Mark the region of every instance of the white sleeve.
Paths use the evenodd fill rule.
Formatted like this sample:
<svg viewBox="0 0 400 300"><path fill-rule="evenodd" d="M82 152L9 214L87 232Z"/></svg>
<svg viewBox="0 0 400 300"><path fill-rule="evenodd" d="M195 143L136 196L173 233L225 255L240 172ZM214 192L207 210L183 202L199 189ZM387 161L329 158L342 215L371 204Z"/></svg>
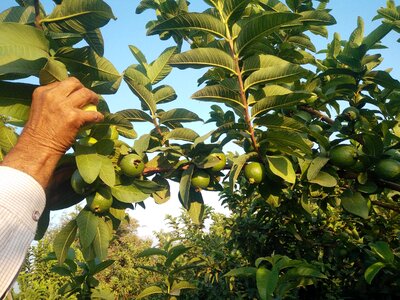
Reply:
<svg viewBox="0 0 400 300"><path fill-rule="evenodd" d="M37 222L44 209L46 200L44 191L42 187L34 178L27 174L18 170L8 167L0 166L0 300L14 281L24 261L28 249L34 237L37 226Z"/></svg>

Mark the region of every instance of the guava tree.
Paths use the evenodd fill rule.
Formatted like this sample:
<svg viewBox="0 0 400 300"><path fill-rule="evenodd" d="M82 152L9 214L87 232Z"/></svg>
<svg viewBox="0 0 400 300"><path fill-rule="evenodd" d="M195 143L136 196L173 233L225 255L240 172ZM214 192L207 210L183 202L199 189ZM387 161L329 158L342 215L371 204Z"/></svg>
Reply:
<svg viewBox="0 0 400 300"><path fill-rule="evenodd" d="M28 116L30 96L35 85L23 83L20 79L35 75L43 85L73 75L99 94L115 93L123 79L139 102L141 109L131 108L111 113L105 100L96 108L106 115L103 123L82 129L70 152L60 162L47 195L53 201L42 218L38 238L44 233L48 223L48 210L68 207L86 198L87 206L57 236L54 247L60 266L69 267L64 262L71 244L78 237L86 261L106 259L108 245L126 210L150 198L161 204L170 198L169 181L179 182L178 198L195 223L201 223L204 210L202 190L220 191L221 198L236 216L230 225L234 230L232 241L253 266L233 270L226 275L235 278L252 276L260 298L285 297L294 289L301 287L311 293L309 286L322 293L336 289L338 293L369 291L370 284L379 272L384 293L395 294L398 281L395 271L399 263L397 255L400 169L399 81L391 76L389 70L380 70L381 56L376 50L382 48L381 40L391 31L399 31L400 13L393 0L378 10L376 29L366 35L361 17L348 40L342 40L338 33L319 56L312 40L313 35L328 36L326 27L336 23L327 6L329 1L293 0L204 0L209 8L202 12L192 12L186 0L142 0L137 8L137 14L149 9L155 11L156 18L147 24L147 34L174 41L176 46L167 48L151 63L136 46L129 45L134 62L121 75L103 55L104 43L100 29L114 17L110 6L101 0L59 0L52 13L45 12L38 1L17 0L18 6L10 8L0 14L0 111L2 118L0 147L3 155L15 144L18 136L12 126L22 127ZM173 68L208 68L197 81L202 87L192 95L193 99L212 103L209 122L215 124L215 129L204 135L184 126L186 122L202 121L198 115L186 108L163 109L163 104L178 100L174 88L161 83ZM138 135L132 126L136 122L148 122L155 128L151 132ZM241 148L239 152L227 152L233 144Z"/></svg>

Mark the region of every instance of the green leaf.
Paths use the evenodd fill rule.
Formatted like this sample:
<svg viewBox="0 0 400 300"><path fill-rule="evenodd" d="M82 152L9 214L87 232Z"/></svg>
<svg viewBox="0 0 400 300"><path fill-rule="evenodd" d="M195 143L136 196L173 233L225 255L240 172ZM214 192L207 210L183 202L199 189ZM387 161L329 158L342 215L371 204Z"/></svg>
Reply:
<svg viewBox="0 0 400 300"><path fill-rule="evenodd" d="M372 71L368 73L362 78L365 80L373 82L385 88L394 89L399 89L400 87L400 82L392 77L388 72L384 71Z"/></svg>
<svg viewBox="0 0 400 300"><path fill-rule="evenodd" d="M250 56L250 57L244 60L242 70L243 73L247 73L256 71L261 69L270 68L274 68L280 66L280 67L285 66L298 66L296 65L291 63L277 56L266 54L258 54L256 55Z"/></svg>
<svg viewBox="0 0 400 300"><path fill-rule="evenodd" d="M205 207L204 203L196 202L191 201L188 213L191 219L194 224L198 225L202 224L203 220L204 213L205 211Z"/></svg>
<svg viewBox="0 0 400 300"><path fill-rule="evenodd" d="M219 49L213 48L197 48L178 54L174 55L170 61L170 65L177 67L181 69L192 68L214 67L218 67L226 70L233 74L237 74L234 61L232 57L224 51Z"/></svg>
<svg viewBox="0 0 400 300"><path fill-rule="evenodd" d="M367 51L371 49L378 43L393 29L393 25L386 23L382 23L375 29L369 34L365 37L362 44L365 46L364 51L364 56Z"/></svg>
<svg viewBox="0 0 400 300"><path fill-rule="evenodd" d="M310 97L311 93L301 92L293 92L295 93L285 95L271 96L266 97L261 100L257 101L254 105L251 110L252 118L266 113L269 111L292 106L297 104L301 101Z"/></svg>
<svg viewBox="0 0 400 300"><path fill-rule="evenodd" d="M92 274L96 274L102 271L112 265L115 261L113 260L108 260L104 261L96 265L92 272Z"/></svg>
<svg viewBox="0 0 400 300"><path fill-rule="evenodd" d="M143 193L140 189L133 185L117 185L112 187L111 186L112 195L120 201L126 203L134 203L143 201L149 197L149 195L145 193Z"/></svg>
<svg viewBox="0 0 400 300"><path fill-rule="evenodd" d="M381 262L376 262L368 267L365 272L364 275L364 277L368 284L371 284L373 280L380 270L386 266L385 263Z"/></svg>
<svg viewBox="0 0 400 300"><path fill-rule="evenodd" d="M107 185L111 187L115 185L115 181L116 179L114 167L112 161L108 157L104 156L99 156L101 162L101 166L99 174L100 179Z"/></svg>
<svg viewBox="0 0 400 300"><path fill-rule="evenodd" d="M176 128L166 134L164 137L165 140L180 140L192 142L197 138L200 136L193 130L188 128Z"/></svg>
<svg viewBox="0 0 400 300"><path fill-rule="evenodd" d="M100 57L104 55L104 40L101 32L100 29L95 29L95 30L87 32L82 35L85 40L88 44Z"/></svg>
<svg viewBox="0 0 400 300"><path fill-rule="evenodd" d="M183 171L181 176L179 188L179 195L183 206L187 209L189 209L190 205L190 200L191 180L194 170L194 166L192 163L188 168Z"/></svg>
<svg viewBox="0 0 400 300"><path fill-rule="evenodd" d="M180 256L187 252L191 247L187 247L183 245L176 245L168 250L168 253L167 258L164 264L165 266L165 267L169 268L176 259Z"/></svg>
<svg viewBox="0 0 400 300"><path fill-rule="evenodd" d="M0 13L0 22L20 23L23 24L33 24L35 21L35 11L34 6L23 7L19 6L15 6L7 9Z"/></svg>
<svg viewBox="0 0 400 300"><path fill-rule="evenodd" d="M37 76L45 64L49 55L49 42L45 37L43 31L37 29L31 26L15 23L0 23L0 75L5 74L22 74L27 76L32 75Z"/></svg>
<svg viewBox="0 0 400 300"><path fill-rule="evenodd" d="M203 121L197 114L189 110L182 108L175 108L177 109L172 109L161 114L159 120L161 124L169 122L186 122Z"/></svg>
<svg viewBox="0 0 400 300"><path fill-rule="evenodd" d="M313 159L307 172L307 180L312 180L317 177L322 168L326 165L329 160L329 158L320 156L318 156Z"/></svg>
<svg viewBox="0 0 400 300"><path fill-rule="evenodd" d="M297 153L299 150L303 153L307 155L311 155L312 151L311 152L311 147L304 139L301 135L295 132L282 131L274 130L270 130L265 133L265 139L273 144L277 147L282 151L288 151L290 149Z"/></svg>
<svg viewBox="0 0 400 300"><path fill-rule="evenodd" d="M321 171L317 174L316 178L315 176L312 180L309 180L310 183L314 183L324 187L333 187L337 186L338 183L335 177L334 177L328 173Z"/></svg>
<svg viewBox="0 0 400 300"><path fill-rule="evenodd" d="M150 80L151 84L156 84L162 80L171 72L172 68L169 64L171 58L176 51L178 47L169 47L162 52L159 57L148 66L147 71L147 75Z"/></svg>
<svg viewBox="0 0 400 300"><path fill-rule="evenodd" d="M156 286L151 286L146 288L140 293L140 294L136 296L136 299L141 299L145 297L147 297L151 295L157 294L161 294L165 293L163 291L160 287Z"/></svg>
<svg viewBox="0 0 400 300"><path fill-rule="evenodd" d="M153 121L151 117L146 113L141 110L135 109L125 109L127 110L118 111L116 114L121 116L128 121L133 122L147 122L145 121L152 123Z"/></svg>
<svg viewBox="0 0 400 300"><path fill-rule="evenodd" d="M296 182L296 174L294 170L292 162L287 158L284 156L266 156L270 171L280 177L286 181L293 184Z"/></svg>
<svg viewBox="0 0 400 300"><path fill-rule="evenodd" d="M214 102L223 103L231 107L235 107L237 109L243 108L244 106L241 101L239 93L224 86L220 85L213 85L211 86L207 86L193 94L191 97L194 99L204 101L210 101Z"/></svg>
<svg viewBox="0 0 400 300"><path fill-rule="evenodd" d="M332 25L336 24L336 21L334 17L330 15L328 10L316 9L318 10L309 10L301 12L300 11L301 17L299 20L307 25L321 26Z"/></svg>
<svg viewBox="0 0 400 300"><path fill-rule="evenodd" d="M158 176L156 175L153 179L157 184L162 186L165 188L163 189L155 192L151 195L156 203L159 204L161 204L167 202L170 198L170 188L168 180L160 176Z"/></svg>
<svg viewBox="0 0 400 300"><path fill-rule="evenodd" d="M177 97L175 90L170 86L168 85L161 85L153 89L153 98L155 102L155 103L159 104L163 103L167 103L172 101L176 99Z"/></svg>
<svg viewBox="0 0 400 300"><path fill-rule="evenodd" d="M85 33L94 30L107 24L110 19L116 19L109 5L101 0L87 0L83 1L79 0L63 0L61 4L56 6L52 13L48 16L41 20L41 24L45 25L50 31L61 32Z"/></svg>
<svg viewBox="0 0 400 300"><path fill-rule="evenodd" d="M378 242L369 243L371 250L387 263L392 264L394 261L394 255L392 250L387 242L381 241L376 241Z"/></svg>
<svg viewBox="0 0 400 300"><path fill-rule="evenodd" d="M97 218L99 219L97 229L96 227L96 232L95 237L93 241L94 250L97 258L101 261L103 261L107 258L107 254L110 240L111 240L112 236L112 229L106 222L103 218Z"/></svg>
<svg viewBox="0 0 400 300"><path fill-rule="evenodd" d="M148 33L146 34L151 35L161 33L164 31L173 30L196 30L204 32L209 33L216 36L227 39L226 35L225 26L220 20L213 16L209 14L203 13L185 13L177 16L173 18L167 20L149 29Z"/></svg>
<svg viewBox="0 0 400 300"><path fill-rule="evenodd" d="M14 130L14 129L11 128L6 126L0 121L0 149L4 150L5 152L9 152L16 144L18 139L17 135Z"/></svg>
<svg viewBox="0 0 400 300"><path fill-rule="evenodd" d="M358 192L354 193L350 190L345 190L341 196L341 203L345 210L351 213L361 217L365 219L368 218L369 213L369 209L367 201L362 195L362 194Z"/></svg>
<svg viewBox="0 0 400 300"><path fill-rule="evenodd" d="M43 68L39 73L40 83L42 85L46 85L53 82L60 81L64 80L68 78L68 72L66 67L62 62L58 61L51 57L50 57L47 62L46 64Z"/></svg>
<svg viewBox="0 0 400 300"><path fill-rule="evenodd" d="M272 33L281 29L285 25L301 17L300 15L292 13L268 13L258 16L252 18L242 26L236 41L236 47L239 54L248 47L251 47L252 43L261 38L267 36Z"/></svg>
<svg viewBox="0 0 400 300"><path fill-rule="evenodd" d="M181 290L186 289L196 289L196 285L193 284L187 281L183 281L183 280L176 283L175 281L171 287L170 291L170 295L175 295L179 296L181 291Z"/></svg>
<svg viewBox="0 0 400 300"><path fill-rule="evenodd" d="M238 177L240 175L241 171L243 168L248 159L252 157L255 153L250 153L246 154L243 154L233 159L233 163L231 169L229 173L229 186L231 191L233 191Z"/></svg>
<svg viewBox="0 0 400 300"><path fill-rule="evenodd" d="M64 226L56 236L54 240L53 246L59 265L63 264L67 256L68 251L71 245L75 239L78 227L76 221L77 220L73 220L68 223L68 224Z"/></svg>
<svg viewBox="0 0 400 300"><path fill-rule="evenodd" d="M33 91L39 86L29 84L0 81L0 114L6 116L19 120L23 122L27 121L29 116L30 107L32 95Z"/></svg>
<svg viewBox="0 0 400 300"><path fill-rule="evenodd" d="M278 271L274 268L270 270L262 266L257 269L256 274L256 279L257 289L261 299L263 300L272 299L271 297L278 284L279 275Z"/></svg>
<svg viewBox="0 0 400 300"><path fill-rule="evenodd" d="M162 256L167 257L168 255L169 254L165 251L161 249L157 248L148 248L139 253L136 257L139 258L153 256Z"/></svg>
<svg viewBox="0 0 400 300"><path fill-rule="evenodd" d="M58 49L54 56L58 60L62 62L67 66L69 71L91 87L95 92L98 89L102 88L102 93L115 93L119 86L122 76L112 64L112 63L105 58L100 56L89 47L85 47L76 49L68 47L64 47L59 49ZM104 82L106 82L108 88L104 89L100 84ZM100 85L100 87L96 86Z"/></svg>
<svg viewBox="0 0 400 300"><path fill-rule="evenodd" d="M153 115L156 111L156 104L153 98L152 92L144 84L144 80L148 80L147 78L145 79L143 74L133 68L129 68L125 70L124 77L125 82L126 82L131 90L139 99L145 107L146 109L150 110Z"/></svg>
<svg viewBox="0 0 400 300"><path fill-rule="evenodd" d="M102 163L96 151L95 147L88 147L84 146L76 145L75 153L77 166L80 173L85 182L89 183L93 183L99 175L102 165Z"/></svg>
<svg viewBox="0 0 400 300"><path fill-rule="evenodd" d="M147 74L147 72L148 64L145 56L141 51L140 49L133 45L129 45L129 48L131 52L136 59L139 63L146 71Z"/></svg>
<svg viewBox="0 0 400 300"><path fill-rule="evenodd" d="M258 118L254 120L254 124L261 125L273 130L286 130L290 132L294 132L303 133L306 129L306 128L303 123L300 122L292 118L276 115L268 114L260 118Z"/></svg>
<svg viewBox="0 0 400 300"><path fill-rule="evenodd" d="M309 72L307 70L297 65L291 64L289 65L279 65L272 67L268 68L264 68L254 72L245 80L244 85L244 89L247 90L254 85L272 83L283 83L292 82L301 78Z"/></svg>
<svg viewBox="0 0 400 300"><path fill-rule="evenodd" d="M92 243L95 237L99 219L97 216L90 211L84 209L79 213L76 219L76 221L79 231L79 239L82 246L82 248L86 248L90 246Z"/></svg>
<svg viewBox="0 0 400 300"><path fill-rule="evenodd" d="M223 12L225 16L226 21L234 21L242 16L242 14L245 9L249 4L251 0L225 0L221 3L223 3Z"/></svg>
<svg viewBox="0 0 400 300"><path fill-rule="evenodd" d="M224 277L255 277L257 268L253 267L240 267L231 270L224 275Z"/></svg>

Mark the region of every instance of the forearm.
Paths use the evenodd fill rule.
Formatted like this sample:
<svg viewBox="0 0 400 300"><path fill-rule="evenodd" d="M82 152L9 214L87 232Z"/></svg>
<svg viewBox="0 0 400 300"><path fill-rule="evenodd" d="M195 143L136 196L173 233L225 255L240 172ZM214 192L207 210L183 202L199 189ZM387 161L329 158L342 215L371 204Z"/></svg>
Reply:
<svg viewBox="0 0 400 300"><path fill-rule="evenodd" d="M4 292L8 289L23 263L26 253L34 236L37 226L37 222L45 206L45 194L43 189L35 179L25 173L9 167L0 167L0 245L0 264L1 268L0 275L0 299Z"/></svg>

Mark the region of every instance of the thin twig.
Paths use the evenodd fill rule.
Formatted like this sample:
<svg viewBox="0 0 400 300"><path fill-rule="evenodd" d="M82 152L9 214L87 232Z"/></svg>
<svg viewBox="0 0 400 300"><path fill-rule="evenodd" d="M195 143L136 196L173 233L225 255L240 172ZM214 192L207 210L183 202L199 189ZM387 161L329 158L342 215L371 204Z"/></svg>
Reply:
<svg viewBox="0 0 400 300"><path fill-rule="evenodd" d="M398 205L385 202L377 201L378 200L373 200L370 202L374 205L382 207L390 210L395 211L400 213L400 206Z"/></svg>
<svg viewBox="0 0 400 300"><path fill-rule="evenodd" d="M334 120L325 115L318 110L315 109L308 106L300 106L299 109L310 113L311 114L331 125L334 124Z"/></svg>

